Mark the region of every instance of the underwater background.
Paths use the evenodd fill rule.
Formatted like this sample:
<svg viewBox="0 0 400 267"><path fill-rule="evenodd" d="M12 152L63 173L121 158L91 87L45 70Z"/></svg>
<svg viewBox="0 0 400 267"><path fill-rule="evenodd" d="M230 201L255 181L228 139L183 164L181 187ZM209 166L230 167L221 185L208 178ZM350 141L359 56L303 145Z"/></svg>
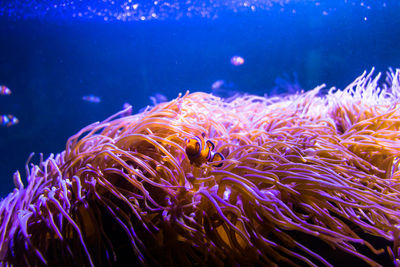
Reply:
<svg viewBox="0 0 400 267"><path fill-rule="evenodd" d="M32 162L38 162L38 154L43 153L46 159L50 153L58 153L65 149L66 140L86 125L102 120L123 108L124 103L132 104L134 114L154 101L176 98L179 92L209 91L226 98L238 93L265 95L291 93L299 89L309 90L321 84L343 88L363 72L375 67L377 71L384 72L390 67L400 67L400 1L394 1L159 1L104 1L3 1L0 4L0 84L10 88L12 95L0 95L0 115L11 114L19 119L19 124L0 128L0 197L7 195L13 189L12 175L18 168L23 176L26 161L31 152L36 152ZM238 56L245 61L241 64L231 64L232 56ZM83 96L99 97L88 99Z"/></svg>

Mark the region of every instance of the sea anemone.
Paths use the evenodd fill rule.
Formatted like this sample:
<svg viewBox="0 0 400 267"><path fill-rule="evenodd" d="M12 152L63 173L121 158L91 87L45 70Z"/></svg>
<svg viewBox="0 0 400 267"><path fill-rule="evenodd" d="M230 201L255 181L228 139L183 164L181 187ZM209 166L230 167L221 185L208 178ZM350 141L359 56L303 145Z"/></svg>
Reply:
<svg viewBox="0 0 400 267"><path fill-rule="evenodd" d="M205 93L187 94L169 102L159 104L135 115L123 116L124 110L102 122L89 125L70 138L64 151L45 160L41 155L39 164L26 164L27 184L25 188L18 171L14 176L15 190L0 202L0 260L3 265L25 266L78 264L88 266L116 265L124 263L148 265L315 265L330 265L339 261L338 256L348 259L360 259L370 265L380 265L379 254L385 255L394 265L398 264L400 241L400 70L389 72L386 84L378 84L380 76L364 73L343 90L332 89L322 95L322 86L292 95L272 98L244 95L227 100ZM223 154L224 160L193 165L185 151L185 139L202 136L215 144L214 151Z"/></svg>

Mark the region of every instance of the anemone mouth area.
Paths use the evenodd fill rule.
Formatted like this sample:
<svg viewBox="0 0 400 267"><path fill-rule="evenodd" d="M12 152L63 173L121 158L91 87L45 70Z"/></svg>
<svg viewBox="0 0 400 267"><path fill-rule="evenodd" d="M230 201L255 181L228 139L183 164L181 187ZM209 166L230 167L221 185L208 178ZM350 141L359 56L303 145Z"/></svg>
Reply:
<svg viewBox="0 0 400 267"><path fill-rule="evenodd" d="M64 151L27 167L27 185L23 184L18 171L14 177L16 188L0 203L0 261L6 265L63 265L78 264L86 266L121 265L185 265L337 265L342 264L395 265L398 260L400 208L400 147L399 70L389 73L384 85L378 87L379 75L364 73L343 90L332 90L322 95L320 86L310 91L272 98L249 95L236 96L228 100L200 92L182 95L172 101L159 104L136 115L125 116L125 109L102 122L87 126L68 140ZM202 135L198 142L210 141L215 145L207 148L225 157L216 163L207 161L194 165L186 153L186 140Z"/></svg>

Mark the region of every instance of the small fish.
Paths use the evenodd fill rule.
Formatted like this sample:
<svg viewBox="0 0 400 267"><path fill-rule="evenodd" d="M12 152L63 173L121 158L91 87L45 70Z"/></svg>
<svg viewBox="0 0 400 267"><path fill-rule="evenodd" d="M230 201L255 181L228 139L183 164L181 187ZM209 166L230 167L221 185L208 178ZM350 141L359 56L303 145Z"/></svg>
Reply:
<svg viewBox="0 0 400 267"><path fill-rule="evenodd" d="M228 98L233 96L239 93L236 89L235 84L232 82L228 82L224 80L216 80L211 86L211 93L216 96L223 98Z"/></svg>
<svg viewBox="0 0 400 267"><path fill-rule="evenodd" d="M270 96L279 95L291 95L302 91L302 87L298 81L298 77L296 72L294 72L293 75L293 79L287 74L283 74L283 78L278 76L275 80L275 87L271 90L269 94Z"/></svg>
<svg viewBox="0 0 400 267"><path fill-rule="evenodd" d="M224 87L225 83L225 81L223 80L219 80L215 81L211 86L212 91L213 90L217 90L223 87Z"/></svg>
<svg viewBox="0 0 400 267"><path fill-rule="evenodd" d="M166 102L168 101L167 97L164 95L159 93L155 93L154 95L149 97L152 102L153 106L155 106L161 103Z"/></svg>
<svg viewBox="0 0 400 267"><path fill-rule="evenodd" d="M9 127L15 125L19 123L19 120L15 117L14 116L9 114L10 115L0 115L0 126L7 127Z"/></svg>
<svg viewBox="0 0 400 267"><path fill-rule="evenodd" d="M220 161L224 159L224 157L221 153L213 151L215 147L214 143L212 141L204 139L205 135L203 133L201 137L197 136L186 140L186 153L191 163L199 166L207 162ZM216 167L221 167L223 163L219 163Z"/></svg>
<svg viewBox="0 0 400 267"><path fill-rule="evenodd" d="M101 101L100 97L90 94L90 95L83 96L82 99L83 100L89 102L96 103L100 103Z"/></svg>
<svg viewBox="0 0 400 267"><path fill-rule="evenodd" d="M0 85L0 95L9 95L11 94L11 90L6 86L4 85Z"/></svg>
<svg viewBox="0 0 400 267"><path fill-rule="evenodd" d="M233 56L230 60L231 64L235 66L238 66L243 64L244 63L244 59L240 56Z"/></svg>

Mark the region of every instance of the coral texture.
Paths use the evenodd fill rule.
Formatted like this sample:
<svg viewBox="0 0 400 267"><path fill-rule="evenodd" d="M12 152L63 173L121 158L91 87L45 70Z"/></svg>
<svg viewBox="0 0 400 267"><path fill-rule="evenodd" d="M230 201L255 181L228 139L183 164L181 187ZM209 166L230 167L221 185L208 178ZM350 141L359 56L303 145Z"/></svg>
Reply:
<svg viewBox="0 0 400 267"><path fill-rule="evenodd" d="M23 184L18 171L14 177L16 189L0 202L0 259L3 264L28 265L82 264L87 266L114 265L127 262L149 265L208 265L239 264L332 265L339 254L372 265L381 264L378 254L384 255L396 266L399 255L400 191L400 70L390 73L382 86L378 84L380 76L365 73L343 90L332 89L322 95L322 86L309 91L283 97L239 96L226 100L204 93L187 94L169 102L152 107L139 114L122 117L123 111L102 122L87 126L69 139L63 152L26 167L27 185ZM185 151L185 139L202 135L215 144L214 151L223 154L222 166L209 161L197 166L191 163Z"/></svg>

